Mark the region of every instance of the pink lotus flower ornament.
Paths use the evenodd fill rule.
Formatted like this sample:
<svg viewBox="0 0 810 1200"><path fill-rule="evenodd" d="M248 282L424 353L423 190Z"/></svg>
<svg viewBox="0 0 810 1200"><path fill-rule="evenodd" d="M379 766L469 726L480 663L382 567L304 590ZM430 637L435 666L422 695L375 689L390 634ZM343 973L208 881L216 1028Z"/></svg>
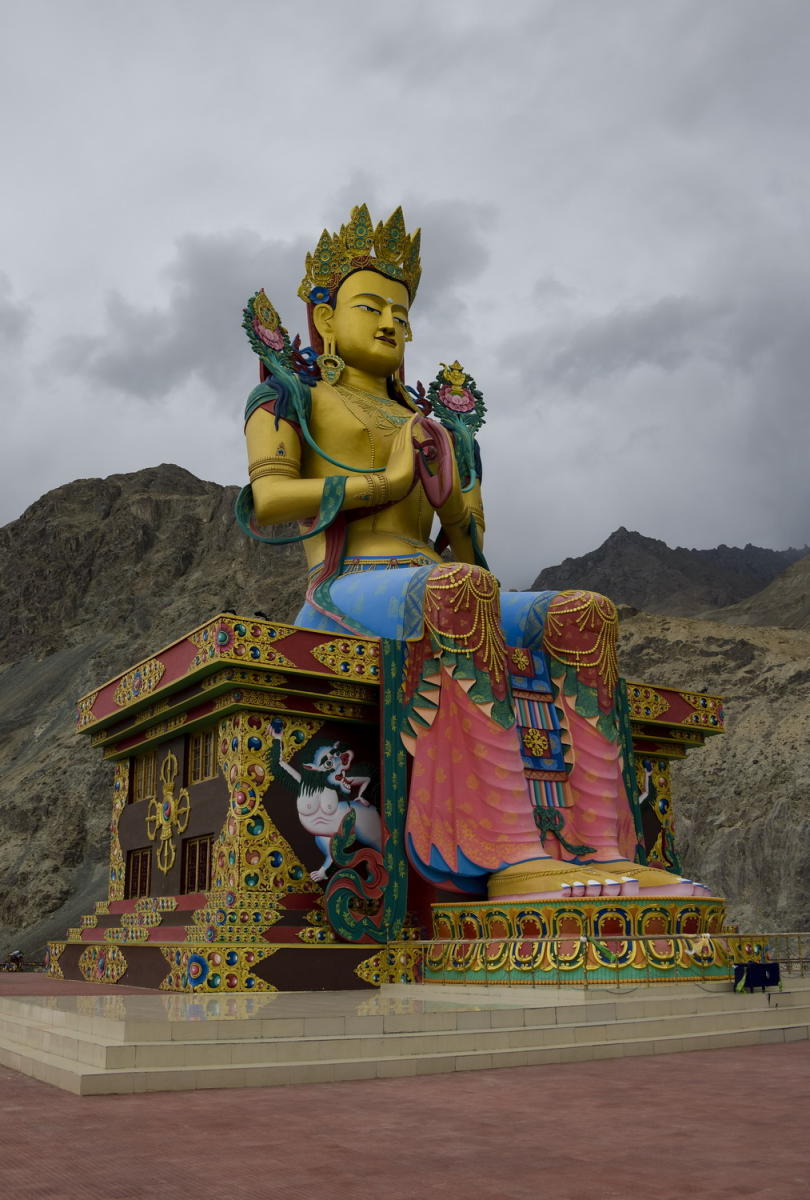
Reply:
<svg viewBox="0 0 810 1200"><path fill-rule="evenodd" d="M464 413L471 412L475 407L475 399L468 388L456 388L448 384L439 388L439 397L442 403L453 412Z"/></svg>
<svg viewBox="0 0 810 1200"><path fill-rule="evenodd" d="M269 330L260 324L259 320L254 317L253 327L256 334L262 342L275 351L281 351L284 347L284 339L279 329Z"/></svg>

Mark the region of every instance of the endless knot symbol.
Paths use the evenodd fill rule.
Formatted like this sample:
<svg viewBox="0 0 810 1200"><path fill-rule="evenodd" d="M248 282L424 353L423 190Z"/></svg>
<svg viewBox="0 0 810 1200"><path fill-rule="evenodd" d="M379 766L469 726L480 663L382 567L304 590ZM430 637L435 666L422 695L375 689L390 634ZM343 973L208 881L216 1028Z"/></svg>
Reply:
<svg viewBox="0 0 810 1200"><path fill-rule="evenodd" d="M523 730L522 738L525 749L528 754L533 757L545 757L549 751L549 740L547 735L544 731L534 728L527 728Z"/></svg>

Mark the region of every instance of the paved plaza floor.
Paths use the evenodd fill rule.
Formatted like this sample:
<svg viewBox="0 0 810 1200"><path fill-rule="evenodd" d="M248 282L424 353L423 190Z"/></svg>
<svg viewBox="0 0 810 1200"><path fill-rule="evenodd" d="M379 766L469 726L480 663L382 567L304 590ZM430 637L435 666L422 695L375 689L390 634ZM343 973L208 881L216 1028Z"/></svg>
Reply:
<svg viewBox="0 0 810 1200"><path fill-rule="evenodd" d="M0 1067L0 1193L12 1200L178 1200L202 1195L224 1200L258 1200L322 1195L330 1200L429 1200L630 1200L761 1197L804 1200L810 1197L810 1042L406 1078L251 1089L80 1098ZM4 994L52 994L53 982L31 975L2 978ZM100 993L96 985L65 984L65 994Z"/></svg>

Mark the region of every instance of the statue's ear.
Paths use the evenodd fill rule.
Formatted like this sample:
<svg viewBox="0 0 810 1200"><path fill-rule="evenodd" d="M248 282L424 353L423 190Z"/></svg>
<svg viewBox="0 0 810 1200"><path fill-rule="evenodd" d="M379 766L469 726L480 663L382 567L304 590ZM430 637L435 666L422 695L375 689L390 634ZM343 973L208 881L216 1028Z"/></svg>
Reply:
<svg viewBox="0 0 810 1200"><path fill-rule="evenodd" d="M312 311L312 316L315 327L323 339L328 334L333 334L334 309L328 304L324 303L320 303L315 305Z"/></svg>

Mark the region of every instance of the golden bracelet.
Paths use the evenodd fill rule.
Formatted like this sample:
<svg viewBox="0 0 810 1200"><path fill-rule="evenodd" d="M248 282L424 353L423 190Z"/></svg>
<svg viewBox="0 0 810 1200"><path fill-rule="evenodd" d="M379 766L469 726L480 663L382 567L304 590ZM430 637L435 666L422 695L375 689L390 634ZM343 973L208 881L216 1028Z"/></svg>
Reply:
<svg viewBox="0 0 810 1200"><path fill-rule="evenodd" d="M369 490L365 495L361 495L361 499L367 499L370 507L380 507L386 505L390 502L390 483L385 474L365 473L363 477Z"/></svg>
<svg viewBox="0 0 810 1200"><path fill-rule="evenodd" d="M288 477L295 477L298 473L295 465L289 462L284 461L280 462L270 462L265 466L259 469L253 465L249 470L249 478L251 483L261 478L273 475L282 475Z"/></svg>

